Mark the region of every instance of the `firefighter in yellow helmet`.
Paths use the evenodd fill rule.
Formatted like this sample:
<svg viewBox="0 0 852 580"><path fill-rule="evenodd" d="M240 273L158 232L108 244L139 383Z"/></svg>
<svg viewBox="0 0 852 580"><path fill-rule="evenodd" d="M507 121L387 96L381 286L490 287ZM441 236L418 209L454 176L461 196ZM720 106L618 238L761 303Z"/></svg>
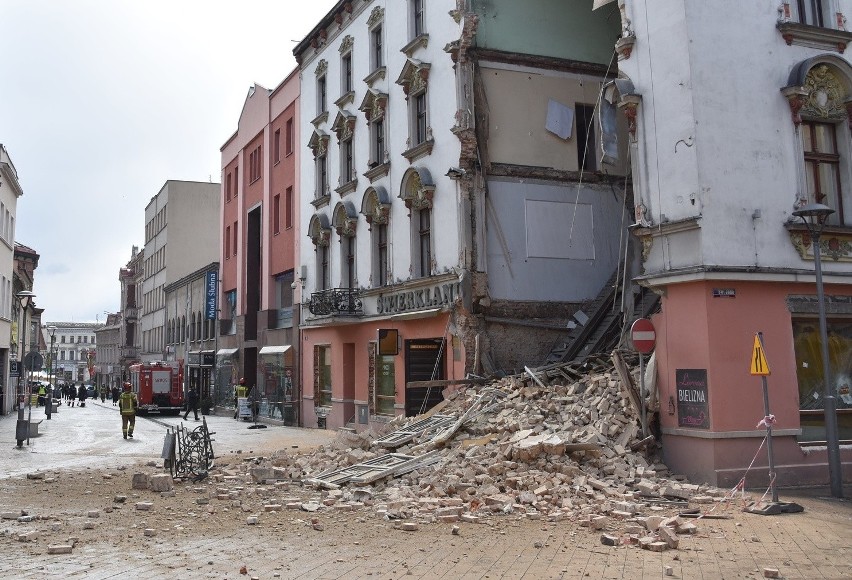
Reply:
<svg viewBox="0 0 852 580"><path fill-rule="evenodd" d="M122 424L122 430L124 439L133 438L133 434L135 423L135 418L138 405L138 401L136 395L131 390L131 383L125 382L123 385L123 392L119 398L119 409L121 414Z"/></svg>

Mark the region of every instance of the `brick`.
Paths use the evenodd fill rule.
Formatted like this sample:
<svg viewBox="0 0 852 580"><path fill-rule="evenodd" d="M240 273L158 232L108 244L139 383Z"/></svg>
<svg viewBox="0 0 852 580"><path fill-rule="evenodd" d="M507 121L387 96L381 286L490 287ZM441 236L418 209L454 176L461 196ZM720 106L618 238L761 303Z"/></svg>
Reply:
<svg viewBox="0 0 852 580"><path fill-rule="evenodd" d="M780 574L779 569L773 568L763 568L763 574L764 578L779 578Z"/></svg>
<svg viewBox="0 0 852 580"><path fill-rule="evenodd" d="M402 530L407 531L415 531L419 530L419 526L417 523L413 522L403 522L400 527Z"/></svg>
<svg viewBox="0 0 852 580"><path fill-rule="evenodd" d="M144 529L143 533L145 537L155 537L157 532L156 529L150 528L146 528L148 529Z"/></svg>
<svg viewBox="0 0 852 580"><path fill-rule="evenodd" d="M619 543L619 538L615 536L608 534L601 534L600 540L603 545L612 546L617 546Z"/></svg>
<svg viewBox="0 0 852 580"><path fill-rule="evenodd" d="M72 554L72 545L63 544L61 545L48 545L48 554Z"/></svg>
<svg viewBox="0 0 852 580"><path fill-rule="evenodd" d="M154 505L150 502L137 502L135 505L136 509L140 511L151 511Z"/></svg>
<svg viewBox="0 0 852 580"><path fill-rule="evenodd" d="M679 544L679 540L676 533L672 528L665 526L660 526L657 531L662 541L666 542L669 548L677 549Z"/></svg>

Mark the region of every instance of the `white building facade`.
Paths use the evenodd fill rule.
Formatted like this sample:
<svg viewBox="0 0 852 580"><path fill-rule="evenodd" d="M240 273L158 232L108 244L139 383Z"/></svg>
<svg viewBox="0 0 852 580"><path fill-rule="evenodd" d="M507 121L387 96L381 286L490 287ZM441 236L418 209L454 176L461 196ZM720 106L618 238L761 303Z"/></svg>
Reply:
<svg viewBox="0 0 852 580"><path fill-rule="evenodd" d="M761 332L771 374L768 378L779 485L794 485L826 482L824 390L813 240L793 211L815 202L834 209L822 233L821 249L831 368L828 390L837 397L840 440L852 440L852 110L852 69L847 18L852 17L852 0L736 2L726 6L695 0L621 0L622 26L620 72L623 79L620 104L636 125L631 147L636 206L634 231L643 242L644 272L639 280L662 295L662 312L653 319L657 328L657 367L663 447L668 465L678 472L716 484L736 484L766 433L757 424L765 415L760 376L751 374L755 335ZM766 459L761 453L749 484L767 480ZM847 482L851 456L843 451Z"/></svg>

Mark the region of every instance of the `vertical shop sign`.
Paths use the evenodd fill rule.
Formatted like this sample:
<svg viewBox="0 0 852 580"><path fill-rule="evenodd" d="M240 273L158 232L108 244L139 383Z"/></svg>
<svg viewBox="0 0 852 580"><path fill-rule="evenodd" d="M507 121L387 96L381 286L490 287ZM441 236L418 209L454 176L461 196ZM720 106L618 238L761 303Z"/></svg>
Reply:
<svg viewBox="0 0 852 580"><path fill-rule="evenodd" d="M708 389L706 369L676 369L676 381L678 416L678 426L691 428L710 429Z"/></svg>

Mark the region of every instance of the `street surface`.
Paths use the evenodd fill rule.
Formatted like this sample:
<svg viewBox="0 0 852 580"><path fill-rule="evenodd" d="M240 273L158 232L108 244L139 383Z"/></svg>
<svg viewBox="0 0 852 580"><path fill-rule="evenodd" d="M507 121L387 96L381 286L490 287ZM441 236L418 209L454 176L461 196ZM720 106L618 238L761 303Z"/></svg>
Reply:
<svg viewBox="0 0 852 580"><path fill-rule="evenodd" d="M0 578L232 578L385 578L677 578L724 579L764 577L764 568L777 569L782 578L852 578L852 501L825 499L826 490L793 493L782 489L781 500L801 502L806 512L779 516L746 515L733 506L718 511L728 518L695 520L699 533L681 536L679 549L656 553L628 545L603 546L600 532L578 527L577 522L534 520L515 514L485 516L477 523L435 523L434 518L418 517L416 531L403 531L400 521L382 518L374 508L322 504L330 495L292 482L269 485L246 476L249 467L284 452L291 454L331 442L334 432L276 427L254 429L229 417L207 416L217 460L209 477L197 483L176 481L173 494L131 488L133 473L160 474L164 424L176 425L182 418L137 419L134 440L122 440L117 407L89 401L84 409L64 407L40 425L40 435L21 449L14 448L15 415L0 418L0 514L8 517L0 521ZM305 502L312 498L321 504L315 512L283 508L293 500ZM48 546L73 545L71 554L48 554ZM34 517L33 521L18 521L7 516L23 512ZM44 418L42 409L33 408L33 420Z"/></svg>

